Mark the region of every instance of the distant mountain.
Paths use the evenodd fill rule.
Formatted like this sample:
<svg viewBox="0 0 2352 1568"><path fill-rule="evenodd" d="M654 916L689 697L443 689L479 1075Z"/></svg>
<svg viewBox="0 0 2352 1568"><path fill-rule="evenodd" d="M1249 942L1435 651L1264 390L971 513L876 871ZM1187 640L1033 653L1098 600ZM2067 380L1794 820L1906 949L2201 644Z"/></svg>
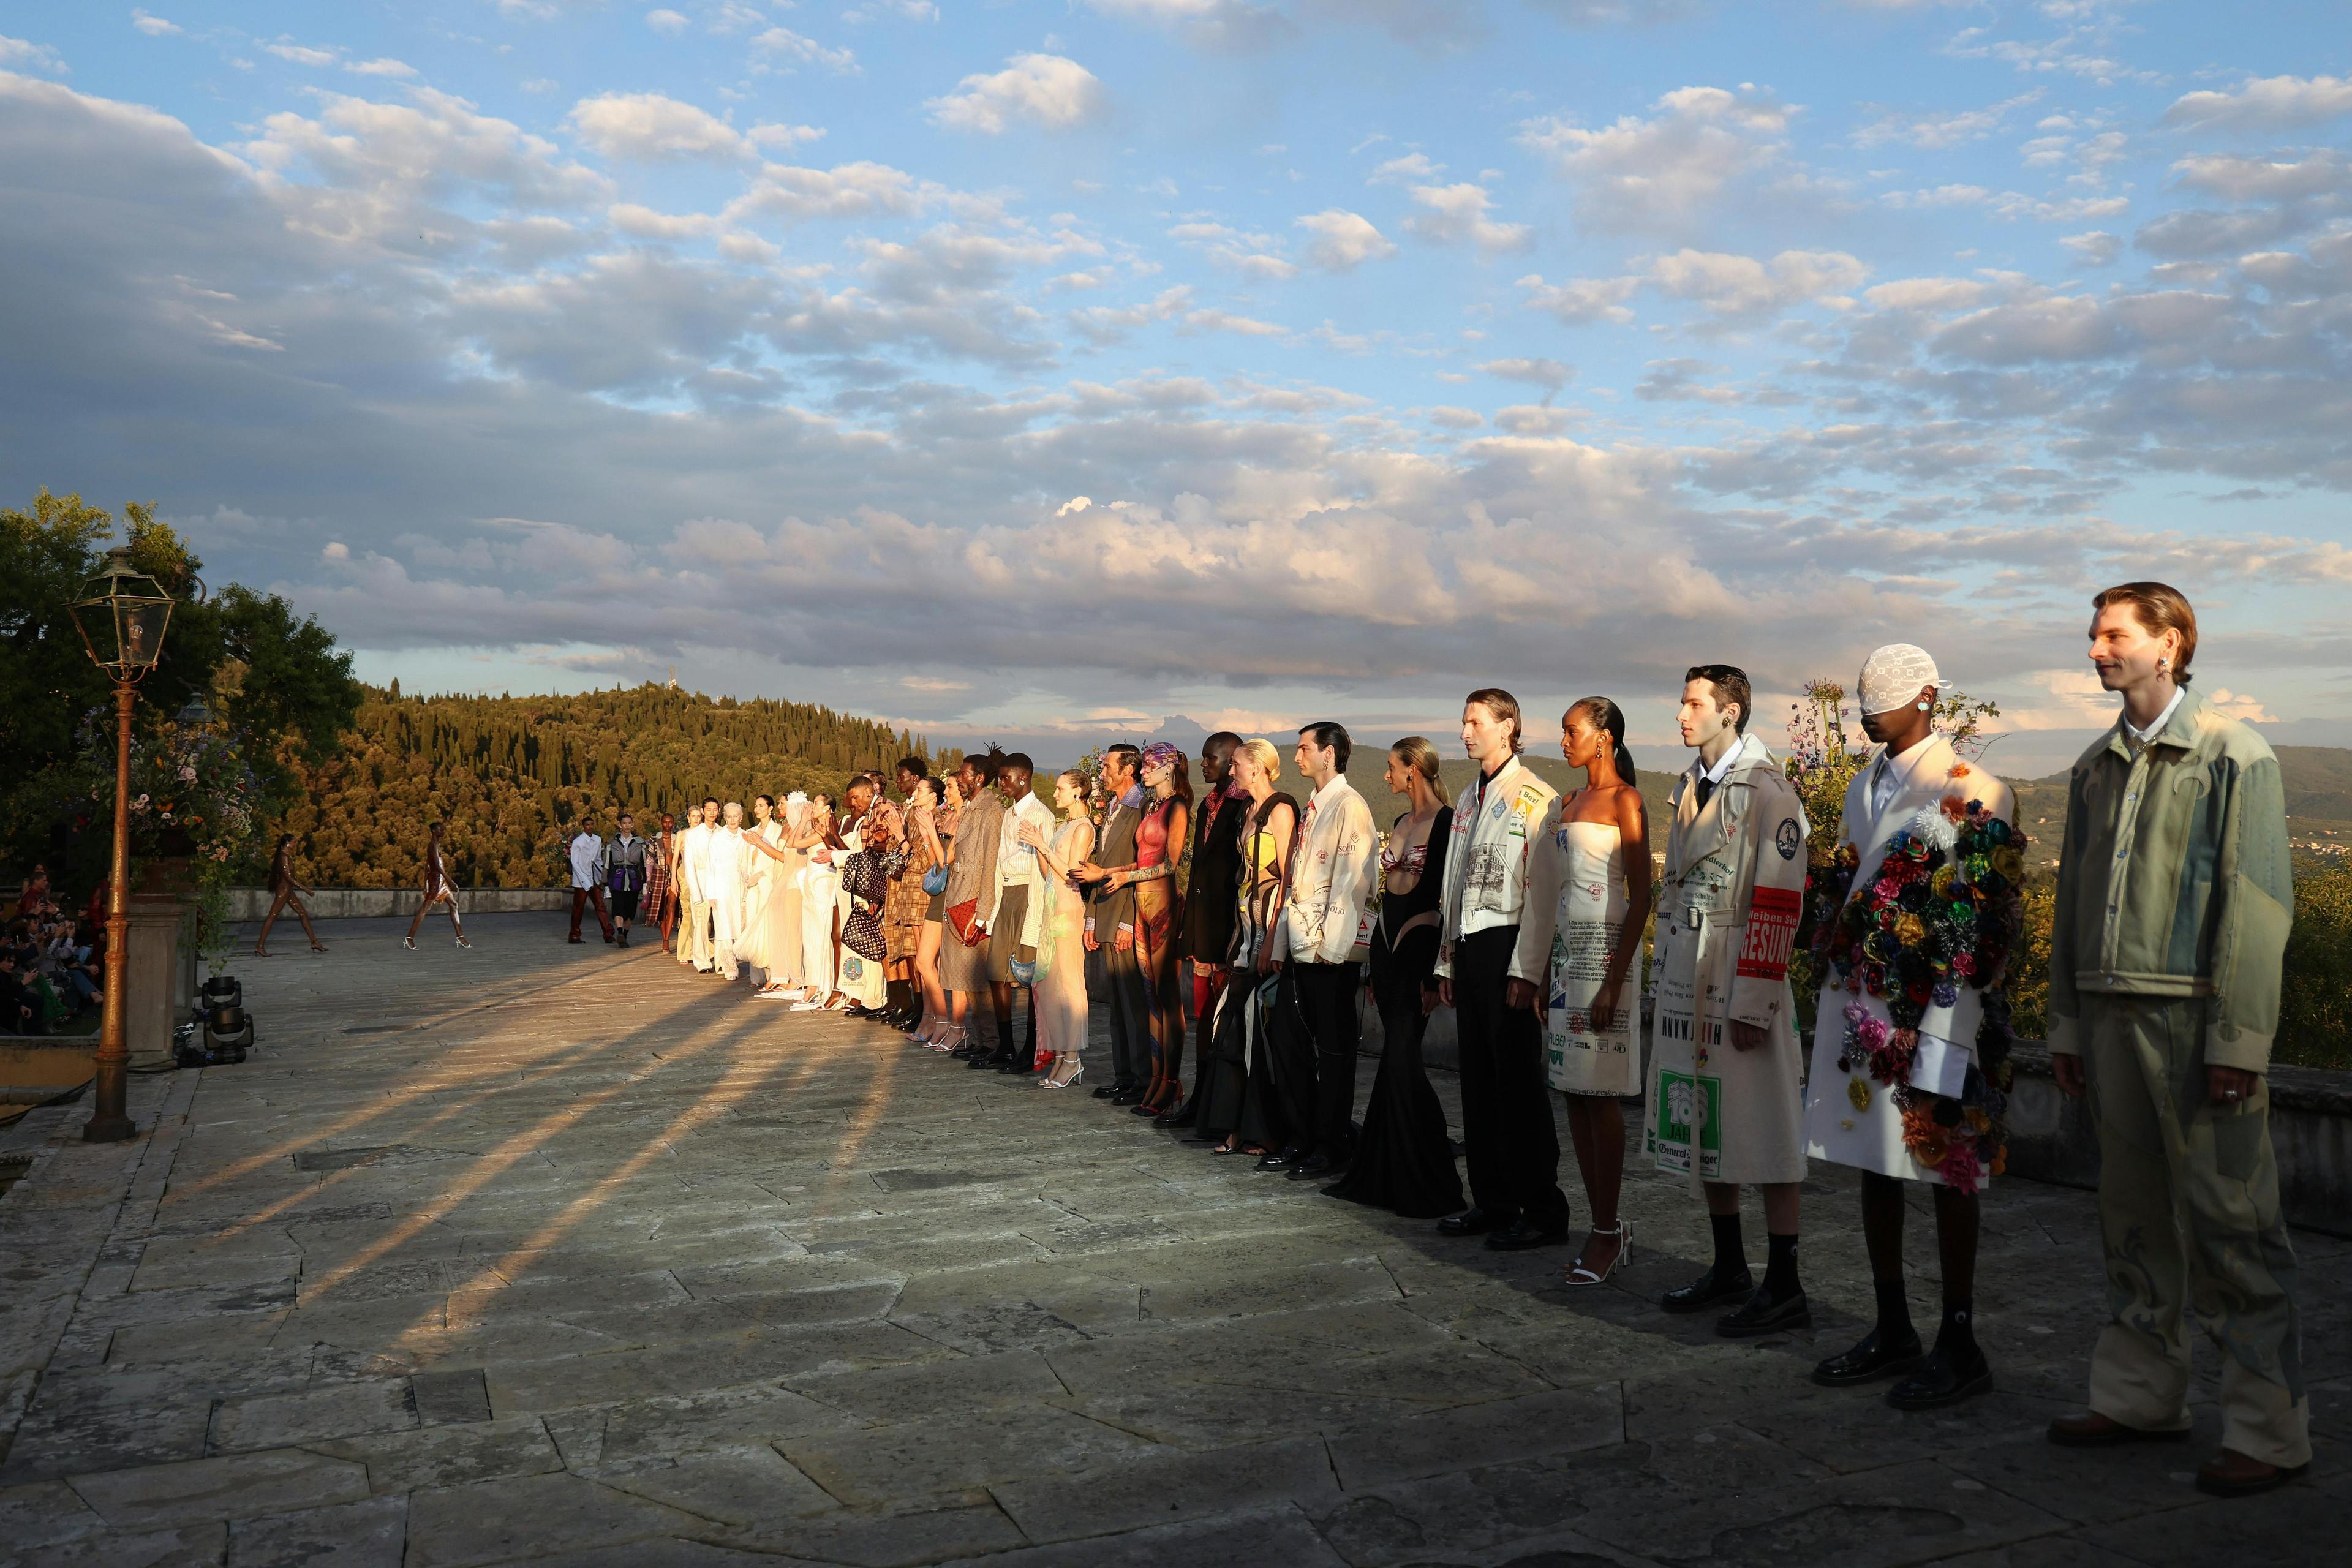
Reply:
<svg viewBox="0 0 2352 1568"><path fill-rule="evenodd" d="M2335 856L2352 852L2352 749L2314 746L2277 746L2284 790L2290 837L2296 850L2306 855ZM2063 831L2063 819L2069 773L2063 773L2016 784L2020 822L2033 841L2032 859L2054 866Z"/></svg>

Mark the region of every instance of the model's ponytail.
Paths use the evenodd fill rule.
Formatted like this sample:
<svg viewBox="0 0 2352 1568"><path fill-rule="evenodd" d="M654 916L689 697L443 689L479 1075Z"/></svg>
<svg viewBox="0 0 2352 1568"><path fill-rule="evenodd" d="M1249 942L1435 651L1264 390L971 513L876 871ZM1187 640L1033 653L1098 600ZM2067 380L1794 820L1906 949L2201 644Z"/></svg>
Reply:
<svg viewBox="0 0 2352 1568"><path fill-rule="evenodd" d="M1624 738L1625 721L1621 708L1612 700L1604 697L1592 696L1580 699L1571 705L1570 712L1583 712L1595 725L1608 734L1612 741L1614 763L1623 783L1630 786L1636 783L1636 772L1633 755Z"/></svg>

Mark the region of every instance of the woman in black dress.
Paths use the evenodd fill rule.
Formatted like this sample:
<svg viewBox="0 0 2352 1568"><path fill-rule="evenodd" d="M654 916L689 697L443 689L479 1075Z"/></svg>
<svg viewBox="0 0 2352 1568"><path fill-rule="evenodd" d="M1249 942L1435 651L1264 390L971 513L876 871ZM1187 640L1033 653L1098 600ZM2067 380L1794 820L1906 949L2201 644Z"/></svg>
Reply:
<svg viewBox="0 0 2352 1568"><path fill-rule="evenodd" d="M1434 1217L1459 1212L1465 1203L1443 1110L1423 1064L1423 1044L1439 940L1440 901L1453 813L1439 792L1439 760L1430 742L1416 735L1391 748L1384 777L1391 793L1407 797L1410 808L1395 819L1382 850L1382 896L1370 949L1370 984L1384 1032L1382 1051L1354 1163L1343 1179L1323 1189L1326 1194L1387 1209L1407 1217Z"/></svg>

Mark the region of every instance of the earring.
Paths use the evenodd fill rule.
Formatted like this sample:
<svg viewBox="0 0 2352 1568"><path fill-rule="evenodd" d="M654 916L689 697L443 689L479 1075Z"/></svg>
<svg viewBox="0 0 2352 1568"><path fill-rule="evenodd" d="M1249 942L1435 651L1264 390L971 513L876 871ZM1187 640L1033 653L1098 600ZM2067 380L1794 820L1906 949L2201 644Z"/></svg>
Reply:
<svg viewBox="0 0 2352 1568"><path fill-rule="evenodd" d="M2158 674L2168 672L2169 662L2168 658L2160 658L2156 668Z"/></svg>
<svg viewBox="0 0 2352 1568"><path fill-rule="evenodd" d="M1916 705L1918 711L1927 712L1930 710L1930 704L1926 701L1920 701Z"/></svg>

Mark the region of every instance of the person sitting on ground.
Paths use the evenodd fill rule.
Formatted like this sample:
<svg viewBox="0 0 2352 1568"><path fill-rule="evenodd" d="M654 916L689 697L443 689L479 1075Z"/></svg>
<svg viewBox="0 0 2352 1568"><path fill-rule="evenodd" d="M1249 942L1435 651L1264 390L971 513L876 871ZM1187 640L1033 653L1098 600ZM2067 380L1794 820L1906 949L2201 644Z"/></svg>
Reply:
<svg viewBox="0 0 2352 1568"><path fill-rule="evenodd" d="M13 1035L27 1036L38 1033L38 1003L25 984L18 969L17 955L13 946L0 946L0 1029Z"/></svg>

